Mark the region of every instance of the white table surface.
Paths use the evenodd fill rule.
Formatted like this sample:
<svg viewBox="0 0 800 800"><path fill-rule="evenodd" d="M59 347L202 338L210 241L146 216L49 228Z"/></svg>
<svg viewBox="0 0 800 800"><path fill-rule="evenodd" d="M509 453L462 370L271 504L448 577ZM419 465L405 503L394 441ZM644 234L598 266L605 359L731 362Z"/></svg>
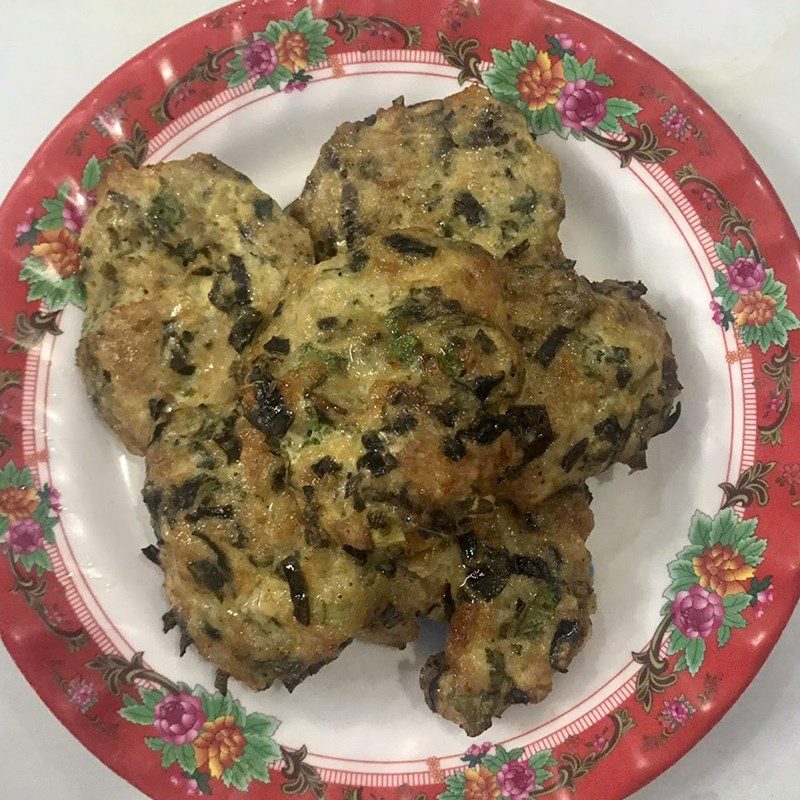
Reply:
<svg viewBox="0 0 800 800"><path fill-rule="evenodd" d="M800 121L800 6L796 0L617 0L564 0L562 4L588 15L630 39L670 67L702 95L735 130L771 179L796 225L800 226L800 149L797 144ZM219 0L25 0L0 0L0 108L5 109L0 127L0 196L4 196L37 145L88 90L139 50L176 27L220 5ZM768 662L736 706L706 738L672 769L634 796L634 800L789 800L800 797L800 632L800 614L796 614ZM0 796L9 800L31 796L41 800L141 800L145 798L90 755L46 709L0 645Z"/></svg>

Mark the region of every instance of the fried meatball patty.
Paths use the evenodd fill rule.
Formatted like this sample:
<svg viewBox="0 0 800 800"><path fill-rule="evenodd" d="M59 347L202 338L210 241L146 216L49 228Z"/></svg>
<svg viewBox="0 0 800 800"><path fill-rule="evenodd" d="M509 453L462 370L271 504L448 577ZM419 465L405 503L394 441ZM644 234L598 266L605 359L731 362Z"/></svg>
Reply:
<svg viewBox="0 0 800 800"><path fill-rule="evenodd" d="M441 600L446 579L442 565L445 559L459 558L454 552L421 554L413 569L400 561L398 552L382 551L371 556L334 547L315 546L306 540L306 522L285 482L286 470L283 459L269 451L262 434L234 411L220 413L201 405L172 412L159 439L146 452L147 478L143 496L150 511L158 543L158 561L165 574L164 589L172 608L171 615L203 655L225 672L256 689L265 689L278 679L289 689L336 657L355 636L375 625L391 630L391 644L399 646L417 636L416 618ZM402 608L392 600L402 594Z"/></svg>
<svg viewBox="0 0 800 800"><path fill-rule="evenodd" d="M510 334L501 268L490 255L477 246L438 237L426 231L411 229L370 237L357 249L305 270L291 285L280 311L254 347L244 384L244 402L250 421L282 449L288 461L288 478L308 525L325 538L363 550L398 545L414 548L416 540L452 533L452 511L464 512L508 464L516 436L523 442L529 433L530 410L514 404L524 378L521 347ZM498 430L499 414L510 423Z"/></svg>
<svg viewBox="0 0 800 800"><path fill-rule="evenodd" d="M619 461L634 467L644 466L647 441L673 423L672 408L680 388L670 339L662 319L642 299L644 286L610 281L593 284L573 271L574 263L562 256L557 234L564 207L557 161L530 138L524 117L518 110L495 100L480 87L472 87L442 101L432 101L408 108L398 104L367 121L342 125L327 144L291 213L310 227L317 252L356 250L366 233L398 220L481 244L507 263L505 296L511 330L525 352L525 385L515 403L525 414L486 414L483 418L482 445L490 447L509 430L513 430L516 448L496 485L489 489L529 509L566 485L577 485ZM515 211L514 237L503 236L502 205L523 206L515 200L525 186L538 199L531 214ZM443 214L460 191L478 197L473 216ZM446 159L436 148L444 138L458 146L445 147ZM436 199L446 189L450 204Z"/></svg>
<svg viewBox="0 0 800 800"><path fill-rule="evenodd" d="M564 201L560 189L560 173L557 160L533 140L523 115L513 107L495 100L483 87L473 86L449 97L406 107L402 99L360 122L344 122L326 142L299 198L292 205L291 214L310 230L319 260L345 250L353 250L371 232L417 226L427 227L442 236L475 242L498 258L525 240L547 261L558 260L561 250L557 229L564 216Z"/></svg>
<svg viewBox="0 0 800 800"><path fill-rule="evenodd" d="M525 351L525 383L517 402L521 405L538 406L546 410L549 430L532 449L522 450L497 485L497 493L528 511L564 486L575 485L618 462L643 469L648 440L674 425L679 409L672 409L680 388L671 340L662 318L641 298L647 289L641 284L609 280L593 284L570 269L556 269L545 266L512 264L508 270L506 294L513 334Z"/></svg>
<svg viewBox="0 0 800 800"><path fill-rule="evenodd" d="M540 702L551 692L554 672L564 672L591 634L591 616L596 606L590 570L591 558L584 542L594 525L587 492L582 486L556 494L531 514L520 514L512 505L500 503L487 513L474 515L458 541L462 559L461 569L451 577L453 605L445 651L431 656L420 674L420 682L429 708L462 727L472 737L482 732L511 704Z"/></svg>
<svg viewBox="0 0 800 800"><path fill-rule="evenodd" d="M231 365L258 330L265 315L271 314L293 270L313 259L309 235L243 175L209 155L195 155L185 160L134 169L122 158L106 167L95 206L80 236L82 275L87 291L87 312L76 357L91 397L103 418L132 452L142 454L164 412L171 407L234 403L237 388L230 375Z"/></svg>

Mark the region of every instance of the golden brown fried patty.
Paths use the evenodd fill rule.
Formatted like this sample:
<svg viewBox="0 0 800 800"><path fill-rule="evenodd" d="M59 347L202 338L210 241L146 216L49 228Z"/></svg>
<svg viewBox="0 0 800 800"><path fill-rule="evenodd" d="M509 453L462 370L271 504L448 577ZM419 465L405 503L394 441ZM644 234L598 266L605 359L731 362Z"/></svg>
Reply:
<svg viewBox="0 0 800 800"><path fill-rule="evenodd" d="M259 690L279 679L290 689L338 655L355 636L374 625L391 630L391 643L398 646L416 637L416 617L441 601L448 571L441 568L434 548L415 564L416 573L399 561L397 552L383 551L374 557L306 542L306 525L291 492L286 490L284 460L270 452L261 433L236 413L220 414L202 406L179 410L170 416L159 439L146 450L147 481L143 495L151 514L159 545L159 563L165 574L165 591L173 609L171 615L204 655L225 672ZM455 554L450 550L441 557L452 559ZM402 607L392 601L402 595Z"/></svg>
<svg viewBox="0 0 800 800"><path fill-rule="evenodd" d="M355 249L363 238L373 232L415 226L426 227L443 236L475 242L498 258L526 239L544 261L558 260L561 250L557 234L565 210L560 188L560 174L557 160L533 140L521 112L496 100L482 87L474 86L442 100L434 100L406 108L401 100L361 122L342 124L326 143L299 199L292 205L292 214L310 230L320 260L338 252Z"/></svg>
<svg viewBox="0 0 800 800"><path fill-rule="evenodd" d="M292 213L310 227L317 252L348 249L356 253L365 233L399 220L458 238L478 242L507 262L505 296L510 328L525 352L525 385L511 416L486 408L479 421L481 445L489 449L512 428L516 447L500 479L486 492L497 493L529 509L566 485L577 485L618 461L641 467L648 440L670 424L673 404L680 388L671 343L661 318L641 299L645 287L609 281L594 285L571 270L573 263L563 258L557 234L564 210L557 161L530 138L522 113L474 86L448 98L407 108L399 104L366 121L342 125L326 145ZM461 191L478 197L474 215L450 214ZM516 197L528 189L537 200L528 215ZM456 426L452 436L463 442L464 433ZM503 216L508 205L513 226ZM441 141L447 154L442 164Z"/></svg>
<svg viewBox="0 0 800 800"><path fill-rule="evenodd" d="M253 348L256 354L246 377L244 396L250 421L283 449L287 459L290 485L304 510L305 523L324 537L363 550L400 544L413 546L413 540L452 534L452 511L469 509L485 486L508 466L515 436L525 424L527 410L512 405L524 379L521 349L510 334L500 266L481 248L412 229L367 238L360 247L302 272L285 296L280 312ZM483 422L500 414L517 422L501 432Z"/></svg>
<svg viewBox="0 0 800 800"><path fill-rule="evenodd" d="M77 358L91 396L101 414L131 451L142 454L162 414L172 406L233 403L237 389L229 374L233 362L275 306L291 271L312 259L309 235L246 177L208 155L196 155L184 160L135 169L121 158L107 166L96 205L80 237L83 278L87 291L87 311Z"/></svg>
<svg viewBox="0 0 800 800"><path fill-rule="evenodd" d="M495 491L527 511L564 486L575 485L619 462L638 468L645 467L645 452L649 439L674 425L673 405L680 389L671 341L661 317L640 297L646 292L644 285L610 281L592 284L571 270L515 265L509 269L506 294L513 334L525 351L525 382L517 404L542 408L548 424L537 439L517 454L517 459L498 483Z"/></svg>
<svg viewBox="0 0 800 800"><path fill-rule="evenodd" d="M475 736L510 704L541 701L589 636L594 602L585 540L593 523L582 481L618 460L641 467L647 440L667 426L678 386L670 342L660 318L640 299L644 287L610 281L594 285L574 273L562 256L556 230L564 212L556 161L531 139L520 113L475 87L450 98L405 109L401 102L362 123L343 125L326 146L292 213L311 229L316 253L332 259L311 267L309 237L242 176L207 156L138 171L117 164L109 170L97 209L82 236L90 308L78 357L98 407L132 450L147 450L146 500L152 516L172 619L225 672L260 690L279 679L290 689L335 657L355 637L399 647L415 637L418 616L451 620L446 650L430 659L420 678L429 706Z"/></svg>
<svg viewBox="0 0 800 800"><path fill-rule="evenodd" d="M474 736L486 729L510 704L540 702L551 692L553 672L564 672L591 634L591 615L595 609L589 554L584 543L594 524L588 496L583 487L559 493L540 506L535 514L521 515L510 505L500 504L485 515L475 515L459 538L463 567L450 579L454 603L445 652L430 657L419 678L429 707Z"/></svg>

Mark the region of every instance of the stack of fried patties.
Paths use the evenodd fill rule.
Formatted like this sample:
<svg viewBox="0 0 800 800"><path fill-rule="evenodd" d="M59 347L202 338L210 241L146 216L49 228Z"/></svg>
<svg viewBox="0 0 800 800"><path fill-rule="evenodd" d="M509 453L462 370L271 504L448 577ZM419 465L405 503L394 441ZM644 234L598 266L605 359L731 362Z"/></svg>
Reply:
<svg viewBox="0 0 800 800"><path fill-rule="evenodd" d="M158 542L150 551L164 571L170 622L222 671L260 690L280 680L289 690L337 656L355 637L400 648L416 637L419 617L449 621L446 651L430 657L420 678L428 706L475 735L510 704L541 701L551 689L553 671L564 672L589 635L595 602L585 541L594 523L584 480L619 461L640 469L648 439L669 427L679 386L668 334L659 316L642 299L642 284L586 281L563 256L557 234L564 210L557 161L534 141L520 112L473 88L446 99L405 107L401 101L359 123L344 123L326 144L289 217L244 176L207 155L136 170L119 161L109 165L81 245L89 308L77 357L94 403L130 450L147 458L146 499Z"/></svg>

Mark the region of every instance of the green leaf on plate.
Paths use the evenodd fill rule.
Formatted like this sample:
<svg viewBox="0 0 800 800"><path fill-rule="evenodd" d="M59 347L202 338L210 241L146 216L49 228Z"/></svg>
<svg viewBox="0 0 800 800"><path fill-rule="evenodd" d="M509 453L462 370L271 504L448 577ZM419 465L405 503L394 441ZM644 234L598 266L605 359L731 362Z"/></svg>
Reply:
<svg viewBox="0 0 800 800"><path fill-rule="evenodd" d="M24 488L29 488L33 486L34 482L30 470L27 466L21 469L17 468L13 461L9 461L4 467L0 467L0 489L9 487Z"/></svg>
<svg viewBox="0 0 800 800"><path fill-rule="evenodd" d="M712 526L712 518L697 509L690 522L689 537L692 544L701 546L703 548L711 546Z"/></svg>
<svg viewBox="0 0 800 800"><path fill-rule="evenodd" d="M167 768L178 759L178 749L174 744L167 742L162 751L162 767Z"/></svg>
<svg viewBox="0 0 800 800"><path fill-rule="evenodd" d="M240 760L222 772L222 778L223 782L226 787L233 787L242 791L247 791L250 781L250 774L245 764Z"/></svg>
<svg viewBox="0 0 800 800"><path fill-rule="evenodd" d="M685 636L673 626L670 631L667 653L671 655L686 649L691 640Z"/></svg>
<svg viewBox="0 0 800 800"><path fill-rule="evenodd" d="M126 706L119 710L120 716L133 723L143 725L152 725L154 720L153 710L141 704Z"/></svg>
<svg viewBox="0 0 800 800"><path fill-rule="evenodd" d="M149 709L153 709L155 705L164 699L164 693L160 691L145 688L141 688L139 692L142 700L142 704Z"/></svg>
<svg viewBox="0 0 800 800"><path fill-rule="evenodd" d="M729 236L724 238L723 242L717 243L715 247L718 256L723 263L727 265L732 264L735 259Z"/></svg>
<svg viewBox="0 0 800 800"><path fill-rule="evenodd" d="M47 213L37 220L36 226L40 231L57 230L63 227L63 217L64 201L60 199L48 199L41 200Z"/></svg>
<svg viewBox="0 0 800 800"><path fill-rule="evenodd" d="M528 760L529 765L533 768L536 769L542 768L554 765L556 762L552 755L552 750L548 749L534 753Z"/></svg>
<svg viewBox="0 0 800 800"><path fill-rule="evenodd" d="M40 575L45 573L52 570L52 563L49 554L43 549L39 549L32 554L33 558L32 565Z"/></svg>
<svg viewBox="0 0 800 800"><path fill-rule="evenodd" d="M593 57L589 57L583 64L581 69L583 78L588 81L594 81L596 70L596 59Z"/></svg>
<svg viewBox="0 0 800 800"><path fill-rule="evenodd" d="M146 737L144 740L147 747L152 750L158 752L162 752L164 748L167 743L163 739L155 737Z"/></svg>
<svg viewBox="0 0 800 800"><path fill-rule="evenodd" d="M695 638L690 640L685 649L684 654L688 671L693 676L697 674L701 667L705 654L706 647L704 638Z"/></svg>
<svg viewBox="0 0 800 800"><path fill-rule="evenodd" d="M177 748L177 761L181 768L187 773L191 774L196 770L197 766L195 754L194 750L191 744L185 744Z"/></svg>
<svg viewBox="0 0 800 800"><path fill-rule="evenodd" d="M634 115L642 110L641 106L629 100L622 98L609 98L606 102L606 111L616 116L627 116Z"/></svg>
<svg viewBox="0 0 800 800"><path fill-rule="evenodd" d="M464 800L466 777L464 771L460 771L445 777L445 791L438 796L438 800Z"/></svg>
<svg viewBox="0 0 800 800"><path fill-rule="evenodd" d="M719 629L717 633L717 642L719 647L723 647L727 644L731 637L732 630L731 627L723 623L723 624Z"/></svg>
<svg viewBox="0 0 800 800"><path fill-rule="evenodd" d="M100 162L95 155L92 155L85 165L82 176L81 183L81 187L86 190L93 190L99 185L101 177L101 166Z"/></svg>
<svg viewBox="0 0 800 800"><path fill-rule="evenodd" d="M29 289L27 297L28 301L42 300L51 311L58 311L70 304L76 305L81 309L85 308L85 289L77 274L66 279L62 278L40 258L33 256L29 256L24 260L20 276L20 280L28 283Z"/></svg>
<svg viewBox="0 0 800 800"><path fill-rule="evenodd" d="M609 112L597 127L603 131L617 133L622 133L622 128L616 116Z"/></svg>
<svg viewBox="0 0 800 800"><path fill-rule="evenodd" d="M578 61L573 55L565 54L562 62L565 77L568 82L574 82L581 78L583 75L582 67Z"/></svg>
<svg viewBox="0 0 800 800"><path fill-rule="evenodd" d="M749 253L745 246L744 247L743 242L737 241L733 249L733 255L734 259L743 258L748 257Z"/></svg>
<svg viewBox="0 0 800 800"><path fill-rule="evenodd" d="M249 771L252 777L264 783L269 783L271 780L268 764L271 763L264 759L258 749L249 742L244 747L243 758L246 762Z"/></svg>

